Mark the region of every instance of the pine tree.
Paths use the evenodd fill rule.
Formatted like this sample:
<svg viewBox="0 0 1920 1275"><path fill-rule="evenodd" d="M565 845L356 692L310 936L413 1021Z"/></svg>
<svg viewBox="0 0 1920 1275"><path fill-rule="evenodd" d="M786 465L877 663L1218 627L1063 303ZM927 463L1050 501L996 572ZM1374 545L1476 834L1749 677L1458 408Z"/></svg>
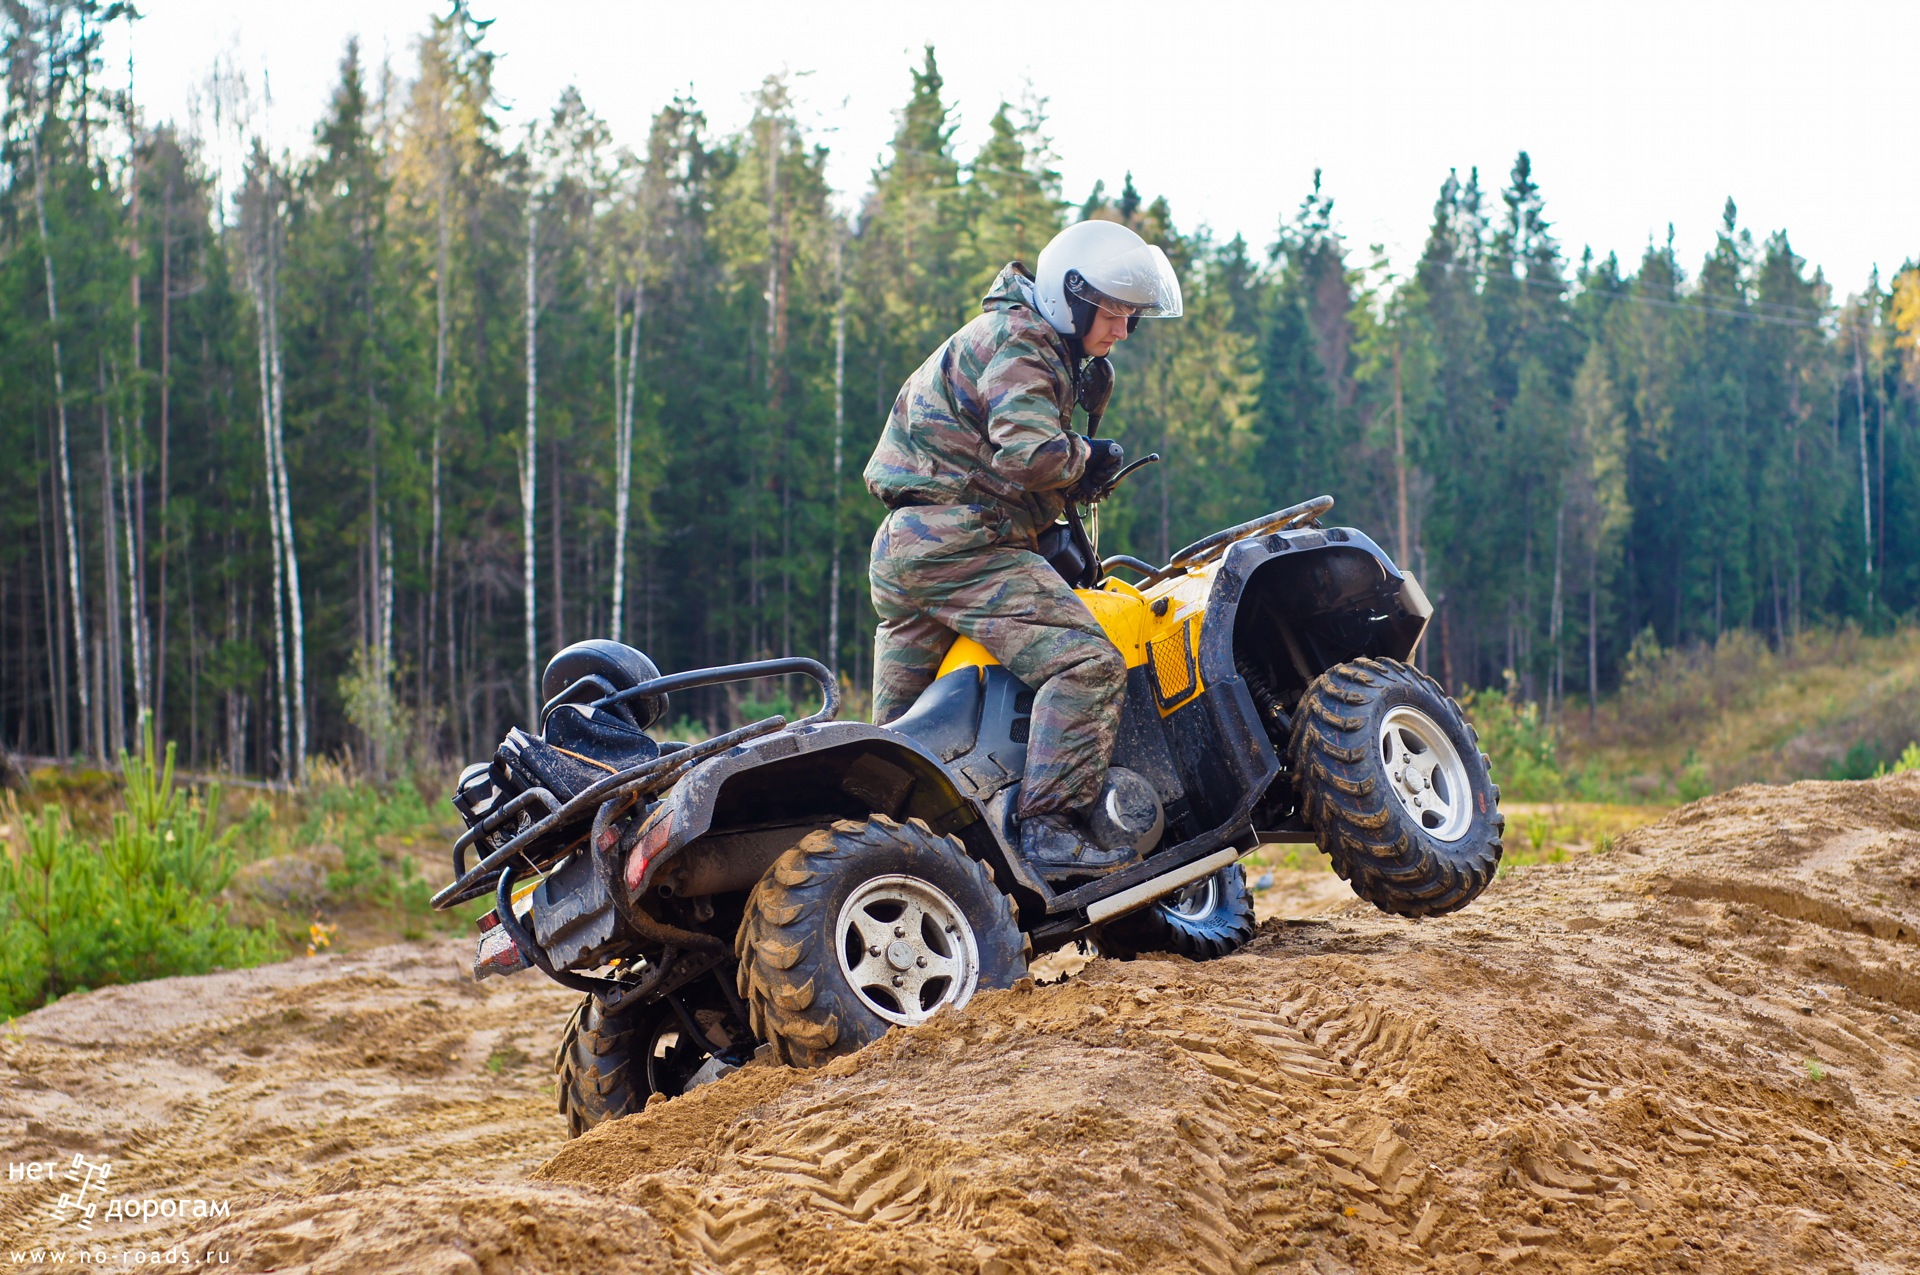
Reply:
<svg viewBox="0 0 1920 1275"><path fill-rule="evenodd" d="M922 67L913 72L913 92L900 114L887 161L876 172L859 221L856 287L863 299L859 320L860 338L873 379L876 421L910 371L975 311L981 297L954 274L966 219L959 165L951 149L954 125L942 96L943 82L932 46L927 46Z"/></svg>
<svg viewBox="0 0 1920 1275"><path fill-rule="evenodd" d="M965 285L973 297L984 296L993 279L1009 260L1022 260L1031 270L1044 246L1061 229L1063 208L1059 177L1044 129L1044 103L1030 100L1018 109L1002 101L991 122L989 138L970 164L964 194L965 226L957 257Z"/></svg>

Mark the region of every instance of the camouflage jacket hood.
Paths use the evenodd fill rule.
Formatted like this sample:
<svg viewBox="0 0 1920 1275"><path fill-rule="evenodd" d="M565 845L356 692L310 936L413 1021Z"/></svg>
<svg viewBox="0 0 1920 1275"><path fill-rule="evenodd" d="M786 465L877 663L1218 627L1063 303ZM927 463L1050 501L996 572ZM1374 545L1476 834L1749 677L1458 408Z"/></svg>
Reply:
<svg viewBox="0 0 1920 1275"><path fill-rule="evenodd" d="M1033 305L1030 274L1020 262L1012 262L999 273L982 302L982 312L931 354L903 385L864 473L867 488L887 505L978 506L980 519L1004 541L1026 543L1061 515L1066 490L1083 475L1089 449L1084 439L1070 431L1075 395L1075 375L1069 346Z"/></svg>

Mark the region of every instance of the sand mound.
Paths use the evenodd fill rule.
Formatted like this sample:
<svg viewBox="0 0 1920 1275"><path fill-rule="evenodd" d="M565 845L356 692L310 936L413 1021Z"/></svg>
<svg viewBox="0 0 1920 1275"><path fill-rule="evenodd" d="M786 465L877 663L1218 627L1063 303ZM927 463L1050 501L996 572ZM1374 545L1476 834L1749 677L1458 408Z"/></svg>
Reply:
<svg viewBox="0 0 1920 1275"><path fill-rule="evenodd" d="M1415 924L1356 905L1312 920L1270 920L1249 949L1219 962L1097 960L1060 986L1020 986L809 1074L761 1065L566 1144L546 1065L572 997L535 981L463 985L454 948L425 946L95 993L21 1019L0 1047L10 1160L113 1156L116 1195L226 1198L225 1221L95 1225L91 1246L225 1249L235 1270L1044 1271L1485 1270L1906 1271L1920 1264L1920 774L1867 783L1739 789L1687 807L1600 856L1513 872L1463 915ZM11 1183L0 1223L9 1245L58 1242L46 1184Z"/></svg>

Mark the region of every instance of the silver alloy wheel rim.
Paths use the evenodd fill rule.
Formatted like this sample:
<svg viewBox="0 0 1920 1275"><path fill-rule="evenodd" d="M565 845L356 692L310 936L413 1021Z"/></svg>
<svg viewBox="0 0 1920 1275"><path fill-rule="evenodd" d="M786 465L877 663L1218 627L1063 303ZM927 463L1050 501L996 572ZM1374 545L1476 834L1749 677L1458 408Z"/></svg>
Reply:
<svg viewBox="0 0 1920 1275"><path fill-rule="evenodd" d="M1219 883L1217 874L1211 874L1177 892L1164 906L1166 911L1173 916L1186 921L1195 922L1203 920L1213 913L1218 906L1219 894Z"/></svg>
<svg viewBox="0 0 1920 1275"><path fill-rule="evenodd" d="M943 1006L964 1007L977 987L981 960L973 929L961 908L944 892L922 879L900 873L870 878L851 895L841 909L834 932L842 973L865 1006L885 1021L910 1027L924 1022Z"/></svg>
<svg viewBox="0 0 1920 1275"><path fill-rule="evenodd" d="M1446 732L1429 716L1415 708L1401 704L1390 709L1381 721L1378 743L1388 786L1404 810L1428 835L1441 842L1455 842L1467 833L1472 821L1472 792L1466 765Z"/></svg>

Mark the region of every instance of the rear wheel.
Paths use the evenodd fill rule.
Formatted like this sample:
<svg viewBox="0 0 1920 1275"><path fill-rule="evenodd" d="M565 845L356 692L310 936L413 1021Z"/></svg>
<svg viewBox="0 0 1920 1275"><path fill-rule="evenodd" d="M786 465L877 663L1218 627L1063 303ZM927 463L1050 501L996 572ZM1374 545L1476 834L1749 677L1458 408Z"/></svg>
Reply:
<svg viewBox="0 0 1920 1275"><path fill-rule="evenodd" d="M1096 940L1103 954L1125 959L1144 952L1165 952L1199 960L1216 959L1237 950L1251 940L1255 931L1254 905L1241 865L1235 863L1205 877L1163 900L1101 927Z"/></svg>
<svg viewBox="0 0 1920 1275"><path fill-rule="evenodd" d="M977 990L1009 986L1026 971L1026 945L1006 896L995 887L986 866L968 857L955 839L934 834L920 819L901 823L877 815L867 822L844 821L810 835L775 862L750 895L738 937L739 989L748 1006L755 1035L769 1043L777 1059L794 1066L817 1066L875 1040L891 1026L916 1026L945 1006L962 1007Z"/></svg>
<svg viewBox="0 0 1920 1275"><path fill-rule="evenodd" d="M570 1017L555 1056L557 1109L567 1117L570 1136L577 1137L596 1124L641 1110L655 1093L678 1097L710 1055L685 1030L677 1013L663 1000L610 1015L593 995L586 995ZM698 1020L718 1018L722 1011L706 1007L707 998L690 989L679 992Z"/></svg>
<svg viewBox="0 0 1920 1275"><path fill-rule="evenodd" d="M1486 758L1459 707L1430 677L1395 660L1364 659L1329 668L1307 691L1294 717L1290 762L1306 816L1339 875L1350 882L1356 894L1386 912L1413 917L1437 915L1463 908L1486 888L1501 857L1504 821Z"/></svg>

